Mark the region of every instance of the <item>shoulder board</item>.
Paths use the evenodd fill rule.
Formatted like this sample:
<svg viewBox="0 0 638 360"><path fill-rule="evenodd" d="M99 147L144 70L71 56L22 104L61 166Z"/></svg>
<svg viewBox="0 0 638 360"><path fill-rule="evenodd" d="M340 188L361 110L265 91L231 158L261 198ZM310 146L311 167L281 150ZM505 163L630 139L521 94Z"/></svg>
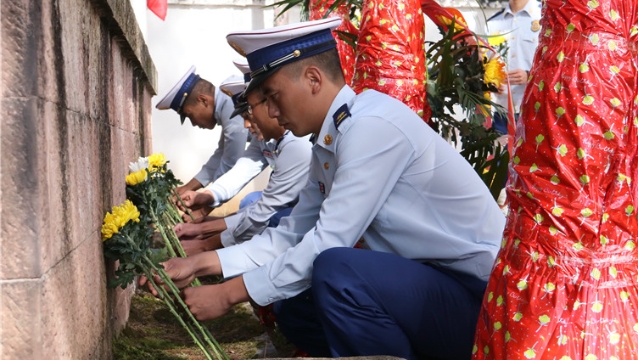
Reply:
<svg viewBox="0 0 638 360"><path fill-rule="evenodd" d="M351 116L347 104L343 104L333 115L333 117L335 128L338 128L341 122L348 117Z"/></svg>
<svg viewBox="0 0 638 360"><path fill-rule="evenodd" d="M506 9L502 9L496 13L486 20L489 21L493 19L502 14L505 10Z"/></svg>

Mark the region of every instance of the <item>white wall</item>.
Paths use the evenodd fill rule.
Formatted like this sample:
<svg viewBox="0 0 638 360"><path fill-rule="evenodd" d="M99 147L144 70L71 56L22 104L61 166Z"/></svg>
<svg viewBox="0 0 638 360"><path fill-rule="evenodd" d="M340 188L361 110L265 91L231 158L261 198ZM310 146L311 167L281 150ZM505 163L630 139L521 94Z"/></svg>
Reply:
<svg viewBox="0 0 638 360"><path fill-rule="evenodd" d="M158 72L158 94L152 101L154 106L191 66L195 65L199 75L217 85L231 74L240 74L231 61L240 57L227 43L225 36L231 31L256 29L273 26L275 11L271 8L265 8L262 1L189 0L170 0L166 20L162 21L151 12L145 9L146 0L131 0L135 7L140 25L145 24L146 28L143 32L151 55ZM216 148L221 129L206 130L192 127L188 119L181 127L178 115L174 111L153 109L152 118L153 152L163 152L171 162L170 167L179 179L187 182L197 173ZM139 11L136 2L143 2L144 9Z"/></svg>

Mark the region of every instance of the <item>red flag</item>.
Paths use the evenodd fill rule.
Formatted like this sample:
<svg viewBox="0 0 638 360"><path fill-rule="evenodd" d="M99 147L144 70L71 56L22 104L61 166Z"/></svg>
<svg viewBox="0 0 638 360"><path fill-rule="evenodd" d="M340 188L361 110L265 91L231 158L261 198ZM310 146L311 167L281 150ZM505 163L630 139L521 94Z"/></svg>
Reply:
<svg viewBox="0 0 638 360"><path fill-rule="evenodd" d="M169 0L147 0L147 6L150 11L151 11L162 20L166 20L165 19L167 12L167 1Z"/></svg>

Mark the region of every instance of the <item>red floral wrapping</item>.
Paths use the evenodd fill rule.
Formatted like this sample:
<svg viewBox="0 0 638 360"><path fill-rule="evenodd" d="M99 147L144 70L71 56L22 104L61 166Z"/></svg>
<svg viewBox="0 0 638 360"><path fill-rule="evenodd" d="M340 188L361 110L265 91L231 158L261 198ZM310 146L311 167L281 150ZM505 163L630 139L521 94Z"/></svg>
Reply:
<svg viewBox="0 0 638 360"><path fill-rule="evenodd" d="M638 10L638 0L545 0L540 39L516 134L508 193L510 212L501 249L488 285L477 327L473 359L638 359L638 254L636 250L638 177L638 94L636 41Z"/></svg>
<svg viewBox="0 0 638 360"><path fill-rule="evenodd" d="M426 100L425 87L426 75L424 45L424 21L420 4L420 0L368 0L362 4L362 16L356 51L355 72L353 83L354 90L359 93L367 89L374 89L400 100L422 116Z"/></svg>
<svg viewBox="0 0 638 360"><path fill-rule="evenodd" d="M354 62L355 64L354 48L350 45L341 39L337 33L334 33L337 44L337 48L346 84L351 85L354 73ZM340 26L334 30L354 34L356 37L358 30L350 21L348 8L345 3L332 11L329 17L335 17L340 16L343 20ZM309 6L310 20L315 20L322 19L336 0L311 0Z"/></svg>

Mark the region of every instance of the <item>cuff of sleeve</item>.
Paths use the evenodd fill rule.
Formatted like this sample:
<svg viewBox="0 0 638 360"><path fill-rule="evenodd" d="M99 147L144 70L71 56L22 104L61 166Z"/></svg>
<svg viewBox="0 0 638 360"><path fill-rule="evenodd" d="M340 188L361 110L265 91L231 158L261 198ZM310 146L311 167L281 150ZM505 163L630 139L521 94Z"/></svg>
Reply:
<svg viewBox="0 0 638 360"><path fill-rule="evenodd" d="M223 247L226 248L232 246L236 244L236 242L232 234L232 232L227 229L223 231L220 235L221 242Z"/></svg>
<svg viewBox="0 0 638 360"><path fill-rule="evenodd" d="M243 264L239 261L237 259L245 258L245 254L241 248L242 248L241 244L229 247L216 250L219 258L223 277L227 279L235 277L244 273L249 270L254 268L256 266L251 266L248 264Z"/></svg>
<svg viewBox="0 0 638 360"><path fill-rule="evenodd" d="M206 169L202 169L198 174L193 177L204 187L208 186L210 184L211 180L209 177L207 172Z"/></svg>
<svg viewBox="0 0 638 360"><path fill-rule="evenodd" d="M215 183L213 183L213 185L207 190L210 190L214 197L214 202L209 206L216 207L217 207L221 205L221 201L219 199L223 198L222 197L222 195L215 185Z"/></svg>
<svg viewBox="0 0 638 360"><path fill-rule="evenodd" d="M251 299L261 306L265 306L279 300L285 299L284 298L275 287L268 277L268 266L263 266L244 274L243 277L244 283Z"/></svg>

